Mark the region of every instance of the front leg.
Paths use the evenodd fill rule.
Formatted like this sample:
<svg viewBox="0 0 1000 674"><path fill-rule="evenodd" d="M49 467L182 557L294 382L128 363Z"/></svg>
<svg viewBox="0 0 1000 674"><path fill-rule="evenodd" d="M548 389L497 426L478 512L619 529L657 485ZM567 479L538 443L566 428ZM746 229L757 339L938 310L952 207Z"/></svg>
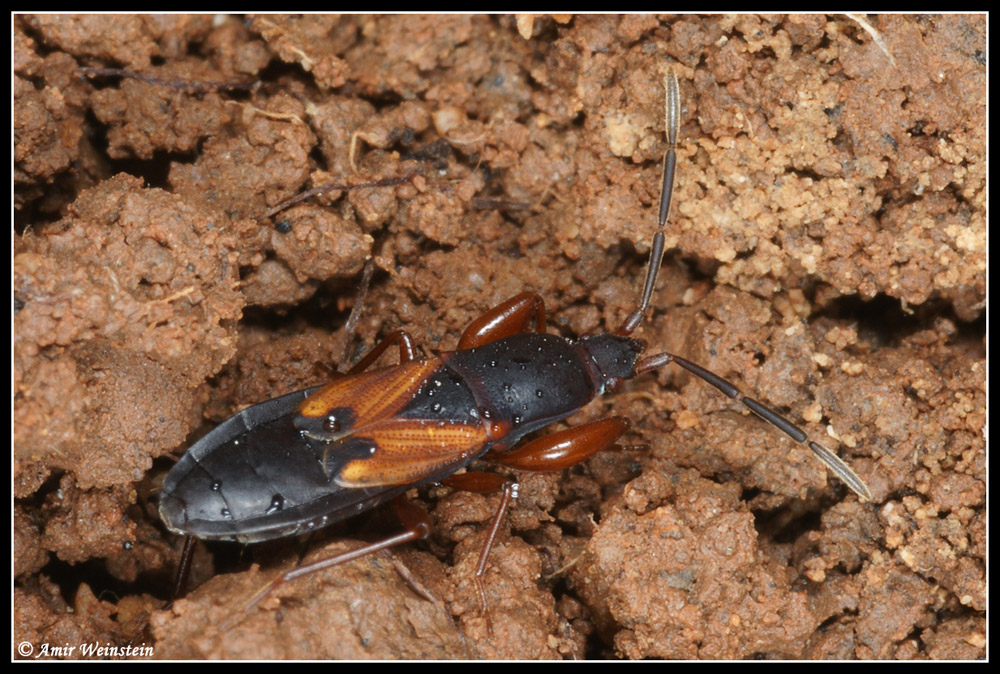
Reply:
<svg viewBox="0 0 1000 674"><path fill-rule="evenodd" d="M490 461L518 469L536 472L555 471L570 467L579 463L600 451L613 447L617 441L629 428L629 421L622 417L612 417L607 419L599 420L537 438L510 452L494 451L488 457Z"/></svg>
<svg viewBox="0 0 1000 674"><path fill-rule="evenodd" d="M458 343L458 350L465 350L481 346L508 337L526 332L533 316L535 320L535 332L544 333L546 324L544 302L541 297L534 293L524 292L509 299L477 318L467 327Z"/></svg>

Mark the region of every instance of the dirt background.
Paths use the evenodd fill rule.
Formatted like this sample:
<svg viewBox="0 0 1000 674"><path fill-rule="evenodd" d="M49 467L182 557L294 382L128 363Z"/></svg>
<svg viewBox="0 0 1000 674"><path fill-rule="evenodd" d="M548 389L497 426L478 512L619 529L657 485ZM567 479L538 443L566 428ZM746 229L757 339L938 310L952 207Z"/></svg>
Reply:
<svg viewBox="0 0 1000 674"><path fill-rule="evenodd" d="M986 24L984 16L870 16L883 45L847 16L530 16L166 17L61 15L14 17L13 640L33 648L83 644L148 647L155 658L982 658L986 652ZM352 350L358 354L392 329L405 327L428 352L452 348L466 323L525 288L544 296L553 331L569 337L616 327L635 303L654 226L663 138L663 78L669 68L679 75L684 111L667 254L650 316L639 332L653 351L674 351L717 372L804 425L811 436L838 450L870 486L874 501L862 504L801 447L675 368L638 378L567 420L570 425L613 413L633 420L628 446L558 474L521 474L521 496L502 531L484 578L494 631L488 632L471 577L497 498L432 487L413 492L437 523L431 540L290 583L249 613L241 606L280 569L296 564L302 543L288 540L254 547L198 545L191 593L165 611L181 543L157 521L157 483L192 440L243 406L325 380L341 361L347 340L343 328L367 256L378 265ZM377 520L345 523L308 547L311 559L393 529ZM403 176L402 184L326 193L264 219L267 210L307 189L331 182L357 184Z"/></svg>

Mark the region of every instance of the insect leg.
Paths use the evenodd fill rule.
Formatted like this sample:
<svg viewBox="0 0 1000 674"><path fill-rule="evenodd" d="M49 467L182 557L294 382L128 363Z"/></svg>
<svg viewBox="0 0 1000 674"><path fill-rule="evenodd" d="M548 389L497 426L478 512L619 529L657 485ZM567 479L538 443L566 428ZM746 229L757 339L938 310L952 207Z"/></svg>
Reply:
<svg viewBox="0 0 1000 674"><path fill-rule="evenodd" d="M442 484L458 489L479 493L486 493L502 490L503 494L497 510L492 519L478 562L474 579L480 599L481 609L486 622L488 634L493 634L492 622L481 577L485 574L489 554L495 541L501 522L512 500L518 497L518 484L496 474L477 472L468 472L442 479Z"/></svg>
<svg viewBox="0 0 1000 674"><path fill-rule="evenodd" d="M187 534L184 538L184 542L180 560L178 566L173 592L167 608L177 599L182 596L185 590L192 563L195 543L195 538Z"/></svg>
<svg viewBox="0 0 1000 674"><path fill-rule="evenodd" d="M537 472L562 470L581 462L599 451L613 447L620 436L629 429L629 421L622 417L613 417L585 424L537 438L510 452L494 452L488 457L493 462L519 469Z"/></svg>
<svg viewBox="0 0 1000 674"><path fill-rule="evenodd" d="M562 470L578 463L599 451L612 447L629 426L629 422L620 416L586 424L536 439L511 452L493 452L489 457L491 461L519 469L537 472ZM518 484L499 475L479 472L469 472L442 479L443 484L462 490L484 493L502 490L504 495L493 518L480 555L475 576L475 580L488 632L492 634L492 623L481 578L485 572L489 556L503 518L512 500L517 497Z"/></svg>
<svg viewBox="0 0 1000 674"><path fill-rule="evenodd" d="M458 343L458 350L466 350L487 344L497 340L526 332L530 321L534 316L536 332L544 333L546 324L545 312L543 299L535 293L523 292L498 305L475 320L467 327Z"/></svg>
<svg viewBox="0 0 1000 674"><path fill-rule="evenodd" d="M339 370L344 371L347 367L353 346L358 324L363 308L365 299L370 288L375 269L374 260L370 257L365 263L357 296L345 326L345 333L346 337L344 351L340 364Z"/></svg>
<svg viewBox="0 0 1000 674"><path fill-rule="evenodd" d="M411 337L404 331L398 330L392 332L381 341L355 365L346 374L351 375L361 373L374 363L386 350L394 344L399 344L399 363L405 363L415 360L415 348Z"/></svg>
<svg viewBox="0 0 1000 674"><path fill-rule="evenodd" d="M662 353L642 358L636 365L636 375L654 370L667 364L673 362L715 387L729 398L741 402L759 417L780 429L794 440L805 445L843 482L862 499L871 501L871 493L864 481L841 459L833 452L810 440L803 430L773 410L752 398L747 397L734 385L717 375L683 358L667 353Z"/></svg>
<svg viewBox="0 0 1000 674"><path fill-rule="evenodd" d="M429 534L432 524L430 518L422 508L410 502L403 496L398 496L393 502L394 510L404 528L403 532L389 537L331 557L298 567L281 575L266 586L246 604L245 611L250 611L265 598L282 584L307 575L372 554L381 550L425 538Z"/></svg>

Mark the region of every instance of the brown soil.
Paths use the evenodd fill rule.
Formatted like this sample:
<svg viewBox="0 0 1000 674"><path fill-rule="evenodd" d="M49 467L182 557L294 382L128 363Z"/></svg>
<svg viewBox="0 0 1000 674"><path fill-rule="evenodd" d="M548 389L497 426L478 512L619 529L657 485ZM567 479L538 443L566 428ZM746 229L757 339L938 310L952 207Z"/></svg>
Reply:
<svg viewBox="0 0 1000 674"><path fill-rule="evenodd" d="M145 649L96 655L168 658L812 658L971 659L985 657L986 641L986 37L985 16L871 16L885 47L845 16L388 16L228 18L58 15L14 18L14 641L33 650L84 644ZM252 612L241 608L276 572L296 565L302 542L198 546L191 592L166 610L180 543L157 521L156 492L170 461L215 423L249 404L323 381L339 364L348 341L343 327L368 255L379 269L362 310L354 353L404 327L427 352L453 348L465 324L523 289L543 295L553 331L568 337L616 327L634 306L655 224L663 137L663 78L669 68L679 74L684 111L667 258L642 336L652 349L685 355L785 413L845 458L870 485L874 501L862 504L803 449L693 377L672 369L638 378L567 420L570 425L614 413L632 419L631 446L557 474L520 474L521 494L494 548L484 580L493 630L488 631L472 576L497 498L436 487L413 491L437 523L432 539L285 584ZM349 522L308 547L311 560L392 529L392 524ZM401 184L328 192L261 220L278 203L323 183L357 184L404 176ZM85 657L79 649L42 656Z"/></svg>

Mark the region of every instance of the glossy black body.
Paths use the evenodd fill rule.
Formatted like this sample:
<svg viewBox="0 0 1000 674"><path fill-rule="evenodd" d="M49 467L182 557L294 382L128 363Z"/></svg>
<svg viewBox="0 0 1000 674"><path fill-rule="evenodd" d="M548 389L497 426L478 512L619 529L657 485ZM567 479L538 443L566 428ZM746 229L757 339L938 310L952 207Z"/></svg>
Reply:
<svg viewBox="0 0 1000 674"><path fill-rule="evenodd" d="M344 487L336 479L343 464L381 455L379 431L367 435L345 426L336 440L328 442L307 436L298 409L319 387L290 394L247 408L230 418L194 444L165 478L160 497L160 516L170 530L204 539L256 542L300 534L332 524L376 506L417 485L440 480L490 450L504 451L524 436L570 414L633 373L642 343L625 337L600 335L575 342L550 334L526 333L500 339L476 348L446 353L424 362L427 374L394 415L396 421L409 424L416 432L429 427L462 427L483 435L473 450L458 452L433 470L398 484L384 484L368 487ZM336 408L337 418L349 425L351 409Z"/></svg>

